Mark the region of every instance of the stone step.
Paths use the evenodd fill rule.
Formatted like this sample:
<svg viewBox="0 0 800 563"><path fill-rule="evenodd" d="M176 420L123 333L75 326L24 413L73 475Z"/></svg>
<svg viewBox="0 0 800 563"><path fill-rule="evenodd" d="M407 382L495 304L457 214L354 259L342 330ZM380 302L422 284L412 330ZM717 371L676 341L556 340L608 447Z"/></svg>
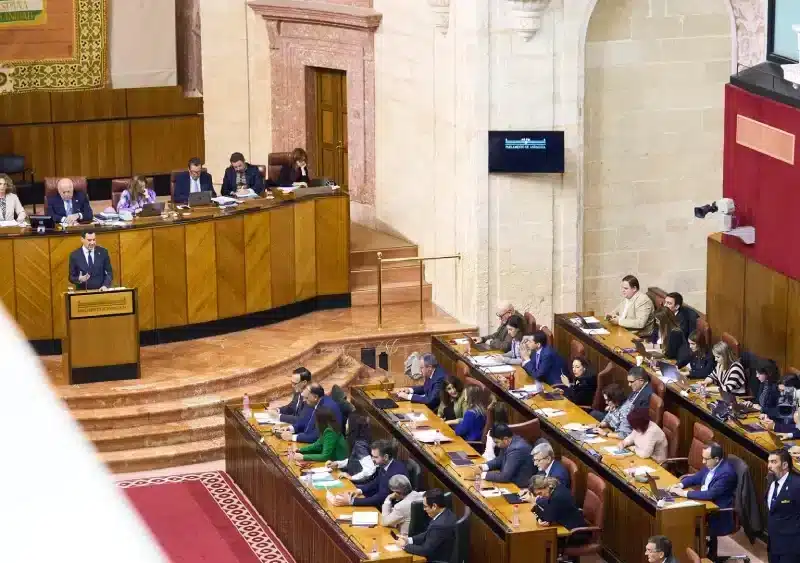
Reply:
<svg viewBox="0 0 800 563"><path fill-rule="evenodd" d="M383 269L382 280L384 284L402 282L418 282L419 278L419 268L418 264L412 263L387 264ZM363 287L373 285L377 285L377 270L375 266L351 270L350 274L351 286L351 291Z"/></svg>
<svg viewBox="0 0 800 563"><path fill-rule="evenodd" d="M401 282L397 283L383 284L382 293L382 304L403 303L419 303L420 296L418 282ZM368 285L351 291L351 303L353 307L358 306L374 306L378 304L377 289L377 285ZM423 284L423 300L427 302L432 300L432 285L427 282Z"/></svg>
<svg viewBox="0 0 800 563"><path fill-rule="evenodd" d="M351 250L350 255L350 266L351 270L361 269L365 267L370 267L374 268L377 264L377 252L382 252L382 259L416 257L418 254L417 246L409 243L409 246L400 246L392 248L369 250Z"/></svg>
<svg viewBox="0 0 800 563"><path fill-rule="evenodd" d="M324 354L317 354L314 349L285 361L261 368L243 372L221 372L214 378L193 376L188 372L185 377L172 377L160 380L141 380L98 383L65 387L60 390L62 398L71 409L99 409L148 404L157 401L169 401L222 392L227 389L251 385L279 374L287 389L291 388L289 378L282 378L298 365L305 365L311 372L314 380L322 381L337 363L339 354L335 352Z"/></svg>
<svg viewBox="0 0 800 563"><path fill-rule="evenodd" d="M149 470L207 462L223 459L224 455L224 437L220 436L212 439L192 441L186 443L99 453L100 458L113 473L123 473Z"/></svg>
<svg viewBox="0 0 800 563"><path fill-rule="evenodd" d="M87 431L86 435L100 452L111 452L135 449L160 447L198 441L205 441L223 437L224 431L224 416L220 413L215 415L177 422L171 422L160 424L151 424L127 428L121 428Z"/></svg>

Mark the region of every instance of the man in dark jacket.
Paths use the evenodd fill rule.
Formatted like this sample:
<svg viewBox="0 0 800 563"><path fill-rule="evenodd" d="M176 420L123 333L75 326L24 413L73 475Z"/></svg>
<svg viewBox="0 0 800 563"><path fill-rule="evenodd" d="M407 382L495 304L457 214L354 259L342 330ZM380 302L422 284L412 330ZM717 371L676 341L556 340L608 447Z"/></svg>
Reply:
<svg viewBox="0 0 800 563"><path fill-rule="evenodd" d="M315 383L309 386L309 390L306 396L306 405L301 412L300 416L290 431L287 431L282 434L282 439L290 441L305 443L313 443L319 438L320 432L316 423L315 411L320 406L330 409L336 418L341 428L343 420L341 412L337 404L329 397L325 395L324 388L320 385Z"/></svg>
<svg viewBox="0 0 800 563"><path fill-rule="evenodd" d="M542 475L536 475L530 482L529 491L535 500L535 504L532 510L535 514L540 525L545 526L553 526L560 525L570 530L586 527L587 523L582 513L576 504L569 489L556 479ZM590 533L582 532L577 532L569 537L569 545L575 546L587 543L591 537Z"/></svg>
<svg viewBox="0 0 800 563"><path fill-rule="evenodd" d="M231 196L235 195L237 191L242 190L252 189L255 193L260 194L264 192L265 186L264 180L258 167L252 165L246 162L241 152L234 152L230 158L230 165L225 171L221 190L221 194L225 196Z"/></svg>
<svg viewBox="0 0 800 563"><path fill-rule="evenodd" d="M633 402L632 410L639 408L649 409L650 398L653 392L653 388L649 381L649 376L642 367L634 366L628 371L627 381L631 389L631 393L626 402Z"/></svg>
<svg viewBox="0 0 800 563"><path fill-rule="evenodd" d="M770 454L768 460L768 469L770 476L773 480L767 492L768 526L768 543L769 563L800 563L800 550L797 545L797 541L800 536L800 477L792 473L793 460L787 450L780 449Z"/></svg>
<svg viewBox="0 0 800 563"><path fill-rule="evenodd" d="M411 554L425 557L429 561L449 561L455 545L457 518L455 514L445 506L444 493L439 489L432 489L425 492L423 499L423 509L431 520L424 532L411 537L401 536L397 541L398 545Z"/></svg>
<svg viewBox="0 0 800 563"><path fill-rule="evenodd" d="M494 425L491 431L491 435L495 442L495 447L500 449L500 453L493 459L487 463L480 466L483 480L504 483L512 483L522 488L527 487L534 472L534 467L531 452L532 448L530 444L520 436L514 434L507 424L500 423Z"/></svg>
<svg viewBox="0 0 800 563"><path fill-rule="evenodd" d="M288 404L273 410L274 413L280 415L280 421L285 423L292 424L296 423L305 405L305 401L302 395L303 390L311 383L311 372L304 367L297 367L293 372L291 378L293 393L291 400Z"/></svg>
<svg viewBox="0 0 800 563"><path fill-rule="evenodd" d="M438 361L433 354L425 353L422 359L422 374L424 378L423 385L407 388L398 389L397 395L412 402L424 404L435 413L439 405L441 391L444 384L445 376L443 368L438 365Z"/></svg>
<svg viewBox="0 0 800 563"><path fill-rule="evenodd" d="M371 479L357 486L356 492L344 495L337 495L332 503L336 506L371 506L380 509L387 496L391 493L389 486L389 480L395 475L403 475L408 477L408 472L406 467L401 461L396 459L397 446L393 440L377 440L371 444L371 456L377 468Z"/></svg>
<svg viewBox="0 0 800 563"><path fill-rule="evenodd" d="M664 302L664 306L668 309L672 311L676 318L678 325L686 338L688 339L689 335L697 329L697 325L698 315L692 309L683 306L683 298L681 293L673 292L666 295Z"/></svg>
<svg viewBox="0 0 800 563"><path fill-rule="evenodd" d="M488 348L500 350L505 353L509 351L511 347L511 341L512 339L507 330L507 322L512 316L517 315L522 316L522 314L518 313L510 302L501 302L497 309L496 314L500 321L500 324L495 332L480 338L480 342L484 344Z"/></svg>
<svg viewBox="0 0 800 563"><path fill-rule="evenodd" d="M568 490L571 486L571 476L568 470L560 461L556 459L554 451L550 443L545 440L541 440L534 446L532 454L534 464L537 470L537 475L543 475L546 477L552 477L560 481Z"/></svg>
<svg viewBox="0 0 800 563"><path fill-rule="evenodd" d="M677 560L673 553L672 543L665 535L651 536L647 541L645 552L647 563L677 563Z"/></svg>

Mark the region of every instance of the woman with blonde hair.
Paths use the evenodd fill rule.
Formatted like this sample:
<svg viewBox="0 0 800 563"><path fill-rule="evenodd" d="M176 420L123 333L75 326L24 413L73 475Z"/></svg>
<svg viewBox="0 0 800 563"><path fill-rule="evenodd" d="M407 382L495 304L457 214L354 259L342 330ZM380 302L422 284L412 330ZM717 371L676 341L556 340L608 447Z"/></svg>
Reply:
<svg viewBox="0 0 800 563"><path fill-rule="evenodd" d="M24 209L18 197L15 193L13 180L6 174L0 174L0 220L5 221L12 221L23 222L27 217Z"/></svg>
<svg viewBox="0 0 800 563"><path fill-rule="evenodd" d="M465 408L464 417L459 421L454 430L456 434L468 441L481 441L484 428L486 424L487 415L485 403L485 394L484 389L479 386L474 384L470 384L465 389L466 404Z"/></svg>
<svg viewBox="0 0 800 563"><path fill-rule="evenodd" d="M740 362L726 342L720 340L712 347L712 353L716 362L716 366L711 375L704 380L704 384L708 385L713 384L719 385L720 389L727 391L735 395L747 395L747 382L742 364Z"/></svg>
<svg viewBox="0 0 800 563"><path fill-rule="evenodd" d="M153 189L148 188L145 179L141 176L134 176L131 180L127 189L122 192L117 208L117 212L124 212L137 213L142 209L145 204L151 204L156 202L156 195Z"/></svg>

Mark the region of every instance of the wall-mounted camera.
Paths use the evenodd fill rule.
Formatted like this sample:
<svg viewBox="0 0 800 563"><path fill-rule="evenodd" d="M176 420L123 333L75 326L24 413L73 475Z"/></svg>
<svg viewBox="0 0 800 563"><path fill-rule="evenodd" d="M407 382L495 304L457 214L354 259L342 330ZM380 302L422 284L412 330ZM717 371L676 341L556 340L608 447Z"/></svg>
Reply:
<svg viewBox="0 0 800 563"><path fill-rule="evenodd" d="M755 229L751 226L737 226L737 219L735 215L735 203L733 199L729 198L723 198L706 205L700 206L694 208L694 216L699 219L704 219L708 214L721 213L723 221L723 232L728 235L735 236L741 240L746 244L750 245L755 243Z"/></svg>

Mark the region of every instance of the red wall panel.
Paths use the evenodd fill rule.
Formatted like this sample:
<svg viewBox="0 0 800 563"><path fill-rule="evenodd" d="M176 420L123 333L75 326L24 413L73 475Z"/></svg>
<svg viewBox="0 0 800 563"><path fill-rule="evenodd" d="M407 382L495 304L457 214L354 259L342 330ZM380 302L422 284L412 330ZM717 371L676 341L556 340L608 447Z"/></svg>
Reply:
<svg viewBox="0 0 800 563"><path fill-rule="evenodd" d="M800 153L800 109L777 102L728 84L725 93L725 119L723 195L735 200L737 214L741 219L740 224L755 226L757 242L749 247L734 237L724 236L724 243L763 265L800 281ZM790 133L796 135L794 166L782 161L736 143L737 115L741 115Z"/></svg>

